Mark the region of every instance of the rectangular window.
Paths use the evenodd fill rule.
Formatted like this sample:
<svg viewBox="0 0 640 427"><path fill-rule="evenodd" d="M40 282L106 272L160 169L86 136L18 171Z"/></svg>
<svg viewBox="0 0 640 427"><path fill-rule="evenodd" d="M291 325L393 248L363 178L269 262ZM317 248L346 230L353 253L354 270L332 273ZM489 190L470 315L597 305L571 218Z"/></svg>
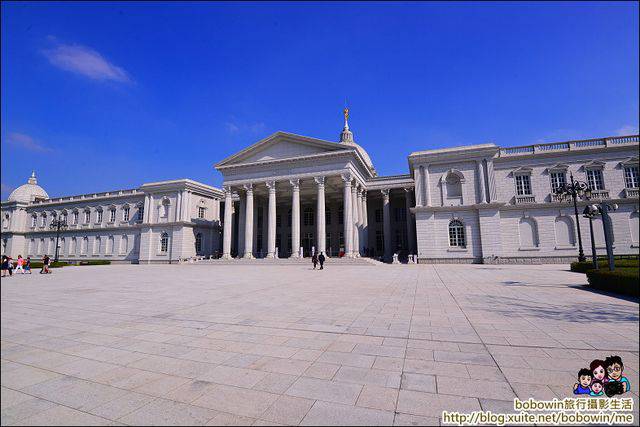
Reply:
<svg viewBox="0 0 640 427"><path fill-rule="evenodd" d="M198 218L200 219L204 219L205 217L205 208L203 207L198 207Z"/></svg>
<svg viewBox="0 0 640 427"><path fill-rule="evenodd" d="M37 218L36 216L32 216L31 227L36 227L37 223Z"/></svg>
<svg viewBox="0 0 640 427"><path fill-rule="evenodd" d="M526 175L522 174L523 175L516 175L516 185L517 195L531 195L531 188L530 175Z"/></svg>
<svg viewBox="0 0 640 427"><path fill-rule="evenodd" d="M601 169L587 169L587 182L591 190L604 190L604 185L603 174Z"/></svg>
<svg viewBox="0 0 640 427"><path fill-rule="evenodd" d="M79 220L79 213L77 212L73 212L73 224L76 225L78 224Z"/></svg>
<svg viewBox="0 0 640 427"><path fill-rule="evenodd" d="M142 222L144 218L144 206L140 205L142 206L139 206L137 216L137 220L138 222Z"/></svg>
<svg viewBox="0 0 640 427"><path fill-rule="evenodd" d="M125 207L123 210L123 218L122 218L125 222L129 221L130 215L130 209L129 207Z"/></svg>
<svg viewBox="0 0 640 427"><path fill-rule="evenodd" d="M552 191L554 191L564 186L566 182L566 173L564 172L551 172L550 177L551 181L551 185Z"/></svg>
<svg viewBox="0 0 640 427"><path fill-rule="evenodd" d="M97 214L96 223L102 223L103 217L103 211L97 211Z"/></svg>
<svg viewBox="0 0 640 427"><path fill-rule="evenodd" d="M94 248L93 252L94 254L98 254L100 253L101 245L101 239L100 237L96 237L94 240Z"/></svg>
<svg viewBox="0 0 640 427"><path fill-rule="evenodd" d="M43 238L41 238L39 242L38 253L38 255L42 255L45 253L43 253L45 249L44 246L45 246L45 242Z"/></svg>
<svg viewBox="0 0 640 427"><path fill-rule="evenodd" d="M76 237L72 237L70 244L69 250L69 254L71 255L76 253L77 241Z"/></svg>
<svg viewBox="0 0 640 427"><path fill-rule="evenodd" d="M110 217L109 222L114 223L116 219L116 209L111 209L110 212Z"/></svg>
<svg viewBox="0 0 640 427"><path fill-rule="evenodd" d="M88 224L90 221L90 211L85 211L85 224Z"/></svg>
<svg viewBox="0 0 640 427"><path fill-rule="evenodd" d="M41 219L41 227L45 227L46 223L46 216L42 216Z"/></svg>
<svg viewBox="0 0 640 427"><path fill-rule="evenodd" d="M627 166L624 168L625 188L639 188L639 166Z"/></svg>
<svg viewBox="0 0 640 427"><path fill-rule="evenodd" d="M82 255L86 255L88 251L88 237L83 237L81 249L81 253Z"/></svg>

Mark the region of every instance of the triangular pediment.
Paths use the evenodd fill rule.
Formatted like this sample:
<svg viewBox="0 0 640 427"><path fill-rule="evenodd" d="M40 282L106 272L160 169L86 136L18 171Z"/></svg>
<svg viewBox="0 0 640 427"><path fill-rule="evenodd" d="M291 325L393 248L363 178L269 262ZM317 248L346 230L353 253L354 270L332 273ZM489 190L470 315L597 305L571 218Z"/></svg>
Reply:
<svg viewBox="0 0 640 427"><path fill-rule="evenodd" d="M216 164L216 167L224 167L243 164L265 162L311 156L344 150L353 151L353 147L347 146L341 144L283 132L276 132L268 137L227 158Z"/></svg>

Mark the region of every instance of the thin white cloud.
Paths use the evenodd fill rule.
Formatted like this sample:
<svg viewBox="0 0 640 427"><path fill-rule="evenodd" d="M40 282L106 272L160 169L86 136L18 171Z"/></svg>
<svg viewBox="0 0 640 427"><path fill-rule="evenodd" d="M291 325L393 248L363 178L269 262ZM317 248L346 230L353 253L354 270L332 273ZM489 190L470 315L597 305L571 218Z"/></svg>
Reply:
<svg viewBox="0 0 640 427"><path fill-rule="evenodd" d="M43 145L39 143L30 136L28 135L14 132L8 134L5 138L6 143L15 147L22 149L28 150L34 152L39 152L43 153L52 151L52 149Z"/></svg>
<svg viewBox="0 0 640 427"><path fill-rule="evenodd" d="M638 130L638 126L626 125L616 130L617 135L621 136L630 135L635 135L639 133Z"/></svg>
<svg viewBox="0 0 640 427"><path fill-rule="evenodd" d="M265 128L265 124L262 122L248 123L244 123L240 121L233 120L231 121L225 122L225 128L228 133L233 135L242 133L243 134L260 134L264 132Z"/></svg>
<svg viewBox="0 0 640 427"><path fill-rule="evenodd" d="M239 126L234 123L230 122L226 122L225 125L227 132L231 134L234 134L240 131Z"/></svg>
<svg viewBox="0 0 640 427"><path fill-rule="evenodd" d="M79 74L92 79L104 81L109 80L119 82L128 83L132 81L128 73L122 68L111 63L98 52L82 45L70 45L57 43L55 47L43 51L43 54L47 57L51 64L61 69Z"/></svg>

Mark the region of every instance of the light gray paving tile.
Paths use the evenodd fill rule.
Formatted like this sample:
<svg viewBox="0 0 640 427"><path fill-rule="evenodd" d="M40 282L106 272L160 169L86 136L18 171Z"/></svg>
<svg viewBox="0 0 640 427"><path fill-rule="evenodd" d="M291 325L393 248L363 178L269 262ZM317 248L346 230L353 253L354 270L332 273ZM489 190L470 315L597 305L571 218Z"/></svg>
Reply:
<svg viewBox="0 0 640 427"><path fill-rule="evenodd" d="M193 402L193 405L201 406L219 411L227 412L245 417L256 418L260 417L277 399L279 395L256 390L251 390L228 386L218 385Z"/></svg>
<svg viewBox="0 0 640 427"><path fill-rule="evenodd" d="M301 377L284 393L287 395L325 401L345 404L350 405L354 405L362 388L362 385L354 384L340 383L312 378Z"/></svg>
<svg viewBox="0 0 640 427"><path fill-rule="evenodd" d="M364 368L371 368L375 360L375 356L336 352L327 351L320 356L317 361L322 362Z"/></svg>
<svg viewBox="0 0 640 427"><path fill-rule="evenodd" d="M20 421L20 425L59 425L63 426L68 425L86 426L111 425L119 425L119 424L91 414L60 405L56 405L46 410L33 415Z"/></svg>
<svg viewBox="0 0 640 427"><path fill-rule="evenodd" d="M261 417L264 420L287 425L298 425L302 420L314 404L314 400L288 396L280 396L274 403Z"/></svg>
<svg viewBox="0 0 640 427"><path fill-rule="evenodd" d="M219 413L212 410L165 399L157 399L119 419L123 423L131 425L204 425L215 416Z"/></svg>
<svg viewBox="0 0 640 427"><path fill-rule="evenodd" d="M364 426L391 425L393 422L394 415L392 411L382 411L374 409L343 405L333 403L317 401L302 421L300 425L360 425Z"/></svg>
<svg viewBox="0 0 640 427"><path fill-rule="evenodd" d="M362 390L358 398L356 405L358 406L387 411L394 411L396 404L398 394L398 390L394 388L383 387L372 385L365 385Z"/></svg>
<svg viewBox="0 0 640 427"><path fill-rule="evenodd" d="M406 414L430 417L440 417L443 411L455 411L463 413L480 410L481 407L477 398L464 397L429 393L407 390L400 390L398 400L397 411Z"/></svg>
<svg viewBox="0 0 640 427"><path fill-rule="evenodd" d="M403 373L401 387L402 389L426 392L436 393L436 377L432 375L426 375L414 373ZM453 381L457 381L459 379L449 379Z"/></svg>
<svg viewBox="0 0 640 427"><path fill-rule="evenodd" d="M498 382L486 380L464 379L454 379L437 376L437 387L438 393L445 394L501 400L511 400L516 397L509 384L505 381Z"/></svg>

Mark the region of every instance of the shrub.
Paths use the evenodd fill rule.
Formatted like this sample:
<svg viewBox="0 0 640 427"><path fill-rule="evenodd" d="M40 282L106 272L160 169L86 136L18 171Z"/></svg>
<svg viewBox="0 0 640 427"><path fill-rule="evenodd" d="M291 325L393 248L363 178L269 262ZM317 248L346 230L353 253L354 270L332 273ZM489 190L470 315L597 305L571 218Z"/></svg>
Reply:
<svg viewBox="0 0 640 427"><path fill-rule="evenodd" d="M607 269L595 270L590 270L586 272L589 285L597 289L635 296L639 296L640 276L640 268L618 268L612 272Z"/></svg>
<svg viewBox="0 0 640 427"><path fill-rule="evenodd" d="M84 261L80 261L79 265L107 265L111 264L111 261L107 260L86 260Z"/></svg>
<svg viewBox="0 0 640 427"><path fill-rule="evenodd" d="M69 263L65 262L53 262L53 260L50 264L50 268L59 268L64 267L70 265ZM33 262L32 260L31 265L31 269L41 269L43 265L43 263L39 261Z"/></svg>
<svg viewBox="0 0 640 427"><path fill-rule="evenodd" d="M575 262L571 263L571 271L582 273L586 273L588 271L593 269L593 261L587 261L585 262ZM639 259L614 259L614 264L616 268L620 267L621 268L639 268ZM608 269L608 263L607 259L599 259L598 262L600 269Z"/></svg>

